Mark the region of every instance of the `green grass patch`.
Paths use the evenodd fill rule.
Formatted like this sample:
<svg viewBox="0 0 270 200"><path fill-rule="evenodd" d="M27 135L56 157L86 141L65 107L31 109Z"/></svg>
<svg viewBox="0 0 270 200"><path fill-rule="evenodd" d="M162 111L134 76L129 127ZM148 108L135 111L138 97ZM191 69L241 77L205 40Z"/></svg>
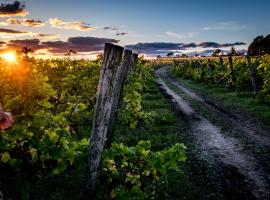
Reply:
<svg viewBox="0 0 270 200"><path fill-rule="evenodd" d="M222 105L227 110L233 113L239 113L247 118L251 119L255 117L256 121L261 122L269 128L270 126L270 104L261 102L250 93L245 93L233 92L229 91L225 88L212 84L200 83L193 80L188 80L181 78L177 78L183 85L193 90L197 93L208 98L212 101Z"/></svg>

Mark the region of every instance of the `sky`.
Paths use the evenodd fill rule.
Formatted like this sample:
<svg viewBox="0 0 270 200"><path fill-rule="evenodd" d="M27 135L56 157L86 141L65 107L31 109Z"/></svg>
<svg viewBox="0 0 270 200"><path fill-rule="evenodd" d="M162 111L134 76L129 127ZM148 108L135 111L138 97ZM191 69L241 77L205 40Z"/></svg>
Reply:
<svg viewBox="0 0 270 200"><path fill-rule="evenodd" d="M218 48L228 52L232 46L239 50L246 50L248 46L256 36L261 35L265 36L270 33L270 11L270 0L264 0L251 1L237 0L218 1L172 0L168 1L152 0L53 0L26 0L22 1L6 0L0 0L0 53L21 48L27 46L35 49L35 55L44 56L59 56L64 55L71 49L77 52L76 57L93 57L102 51L105 42L111 42L139 52L153 58L158 55L165 55L170 52L181 54L209 53Z"/></svg>

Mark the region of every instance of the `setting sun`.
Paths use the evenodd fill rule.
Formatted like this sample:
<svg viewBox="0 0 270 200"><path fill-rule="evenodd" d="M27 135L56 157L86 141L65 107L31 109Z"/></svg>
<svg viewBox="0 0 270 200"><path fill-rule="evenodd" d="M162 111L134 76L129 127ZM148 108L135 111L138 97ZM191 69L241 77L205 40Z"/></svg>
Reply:
<svg viewBox="0 0 270 200"><path fill-rule="evenodd" d="M6 53L1 56L7 61L10 62L15 62L16 61L16 57L15 53L11 52L7 53Z"/></svg>

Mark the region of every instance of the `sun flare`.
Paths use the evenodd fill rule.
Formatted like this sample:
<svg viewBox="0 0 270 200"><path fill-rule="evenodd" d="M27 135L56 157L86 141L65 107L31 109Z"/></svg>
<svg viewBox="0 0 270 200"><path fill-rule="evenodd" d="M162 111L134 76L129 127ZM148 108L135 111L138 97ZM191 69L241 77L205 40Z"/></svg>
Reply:
<svg viewBox="0 0 270 200"><path fill-rule="evenodd" d="M15 53L11 52L9 52L2 55L2 56L6 61L11 62L16 62L16 57Z"/></svg>

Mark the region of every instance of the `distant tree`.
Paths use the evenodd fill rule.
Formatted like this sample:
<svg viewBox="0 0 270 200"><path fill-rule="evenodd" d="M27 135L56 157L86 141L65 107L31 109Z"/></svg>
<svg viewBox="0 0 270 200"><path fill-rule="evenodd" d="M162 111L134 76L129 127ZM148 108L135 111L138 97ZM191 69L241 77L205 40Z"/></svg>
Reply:
<svg viewBox="0 0 270 200"><path fill-rule="evenodd" d="M222 49L217 49L213 52L212 56L215 56L213 57L219 56L222 51L220 50Z"/></svg>
<svg viewBox="0 0 270 200"><path fill-rule="evenodd" d="M29 53L33 53L35 51L31 48L27 48L29 47L25 46L23 47L19 50L17 50L17 55L21 56L25 58L29 58Z"/></svg>
<svg viewBox="0 0 270 200"><path fill-rule="evenodd" d="M185 54L182 54L181 57L189 57Z"/></svg>
<svg viewBox="0 0 270 200"><path fill-rule="evenodd" d="M248 48L248 54L252 56L256 56L266 54L270 54L270 34L265 37L261 36L256 37L253 42L252 42Z"/></svg>
<svg viewBox="0 0 270 200"><path fill-rule="evenodd" d="M159 55L158 54L157 59L160 59L162 57Z"/></svg>
<svg viewBox="0 0 270 200"><path fill-rule="evenodd" d="M230 53L228 55L232 56L236 56L237 54L237 53L234 47L232 47Z"/></svg>
<svg viewBox="0 0 270 200"><path fill-rule="evenodd" d="M71 49L64 55L69 57L73 54L77 54L78 53L74 50Z"/></svg>
<svg viewBox="0 0 270 200"><path fill-rule="evenodd" d="M170 52L167 54L167 57L171 57L174 56L174 53Z"/></svg>

